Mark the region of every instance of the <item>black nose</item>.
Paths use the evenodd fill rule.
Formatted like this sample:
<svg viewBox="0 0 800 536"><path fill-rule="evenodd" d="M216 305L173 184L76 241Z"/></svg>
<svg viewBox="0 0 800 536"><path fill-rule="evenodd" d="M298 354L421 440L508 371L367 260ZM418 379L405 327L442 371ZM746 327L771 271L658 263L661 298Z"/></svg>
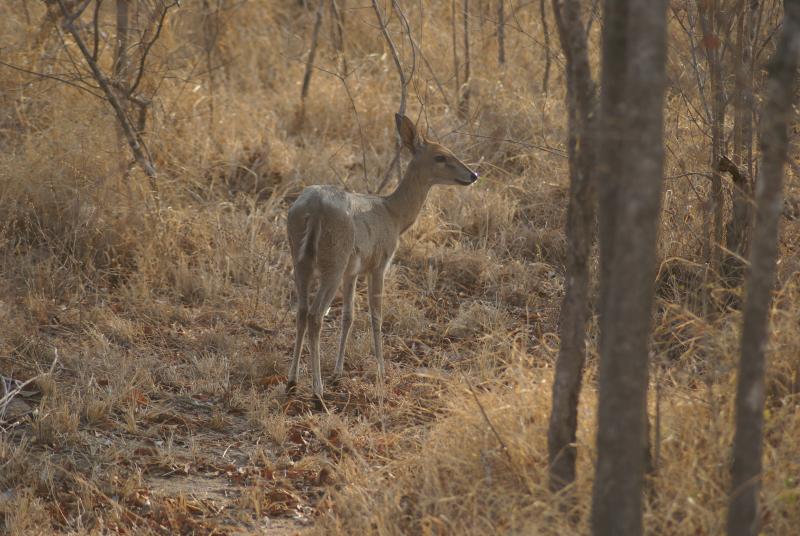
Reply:
<svg viewBox="0 0 800 536"><path fill-rule="evenodd" d="M478 174L474 172L471 172L470 179L471 179L471 183L473 183L478 180Z"/></svg>

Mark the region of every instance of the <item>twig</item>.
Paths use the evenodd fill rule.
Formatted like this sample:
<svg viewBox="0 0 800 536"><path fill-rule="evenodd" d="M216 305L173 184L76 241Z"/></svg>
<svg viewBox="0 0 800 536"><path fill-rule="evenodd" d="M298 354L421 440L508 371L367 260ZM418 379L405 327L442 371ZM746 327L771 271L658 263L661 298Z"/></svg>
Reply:
<svg viewBox="0 0 800 536"><path fill-rule="evenodd" d="M311 64L312 68L320 71L335 77L341 81L353 110L356 123L358 128L362 152L362 164L365 183L367 182L366 145L362 127L353 95L347 83L347 78L348 78L357 72L357 68L350 71L347 75L343 76L342 74ZM302 61L283 55L281 56L293 61Z"/></svg>
<svg viewBox="0 0 800 536"><path fill-rule="evenodd" d="M155 33L153 37L146 45L140 59L137 77L128 92L129 95L133 94L136 90L143 76L146 60L152 47L159 37L163 27L168 11L173 7L180 4L177 0L165 6L163 10Z"/></svg>
<svg viewBox="0 0 800 536"><path fill-rule="evenodd" d="M709 173L701 172L687 172L678 174L674 175L666 176L665 175L664 180L673 180L675 179L695 176L703 177L707 179L712 180L713 179L713 175Z"/></svg>
<svg viewBox="0 0 800 536"><path fill-rule="evenodd" d="M4 66L23 73L35 76L41 79L47 79L56 81L70 86L90 94L94 97L100 99L105 100L105 96L94 92L87 87L67 79L52 75L29 70L0 60L0 65ZM80 78L76 79L84 83Z"/></svg>
<svg viewBox="0 0 800 536"><path fill-rule="evenodd" d="M493 140L508 143L519 145L523 147L540 150L541 151L550 153L563 158L568 158L566 152L551 147L528 143L508 138L501 138L489 136L470 133L457 130L450 131L452 132L465 135L476 138Z"/></svg>
<svg viewBox="0 0 800 536"><path fill-rule="evenodd" d="M531 491L527 484L527 481L523 478L524 473L520 469L514 461L506 444L493 424L490 419L478 397L466 374L462 372L462 376L466 383L481 413L483 418L487 424L500 445L510 465L521 479L530 493Z"/></svg>
<svg viewBox="0 0 800 536"><path fill-rule="evenodd" d="M376 15L381 32L390 50L398 75L400 83L400 100L398 112L399 116L405 116L408 90L408 84L410 77L406 77L399 55L397 48L389 32L381 10L376 0L372 0L372 5ZM397 11L401 19L405 24L407 32L410 36L410 30L406 19L395 0L392 0L393 9ZM399 180L401 172L399 165L399 158L393 159L393 165L397 170ZM401 146L399 132L396 135L396 152L399 154ZM413 43L412 44L412 55L415 63L415 55ZM386 181L384 179L380 186L382 187ZM411 77L413 75L414 65L412 67Z"/></svg>
<svg viewBox="0 0 800 536"><path fill-rule="evenodd" d="M58 361L58 353L57 348L54 348L54 358L47 372L38 374L35 376L17 385L17 387L7 392L5 382L4 380L3 385L4 394L0 400L0 421L5 414L8 405L14 397L20 393L25 387L42 377L48 374L52 374Z"/></svg>
<svg viewBox="0 0 800 536"><path fill-rule="evenodd" d="M391 162L384 173L384 175L376 191L376 194L380 194L384 187L388 184L391 172L399 158L401 150L397 149Z"/></svg>

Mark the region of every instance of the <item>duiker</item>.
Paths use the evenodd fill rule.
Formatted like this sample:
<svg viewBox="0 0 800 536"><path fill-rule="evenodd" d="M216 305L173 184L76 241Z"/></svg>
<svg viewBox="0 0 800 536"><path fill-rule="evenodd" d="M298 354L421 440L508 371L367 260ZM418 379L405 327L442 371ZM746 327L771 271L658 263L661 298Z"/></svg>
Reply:
<svg viewBox="0 0 800 536"><path fill-rule="evenodd" d="M338 288L342 286L343 310L340 343L334 373L337 379L343 372L345 349L353 318L354 293L359 275L366 274L368 279L368 297L374 346L379 378L384 378L381 329L383 280L397 247L400 235L410 228L418 218L430 188L435 185L471 185L479 176L445 147L422 136L410 119L396 114L396 125L403 144L411 153L412 158L402 179L394 192L387 196L366 195L346 192L334 187L317 185L306 188L289 210L287 222L298 302L296 318L296 340L292 362L288 374L287 393L292 393L296 386L300 357L306 332L309 340L314 394L318 407L322 407L323 386L320 362L320 336L322 321ZM319 289L311 302L309 295L309 286L314 275L320 278Z"/></svg>

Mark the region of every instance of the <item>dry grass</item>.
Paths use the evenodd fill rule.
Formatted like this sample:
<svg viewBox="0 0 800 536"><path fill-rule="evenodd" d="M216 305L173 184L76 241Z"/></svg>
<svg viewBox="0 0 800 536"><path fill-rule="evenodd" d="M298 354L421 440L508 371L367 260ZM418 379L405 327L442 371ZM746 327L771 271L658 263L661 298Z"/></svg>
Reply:
<svg viewBox="0 0 800 536"><path fill-rule="evenodd" d="M384 330L389 372L384 392L376 387L367 316L358 312L346 362L347 379L330 390L331 414L311 413L306 399L287 400L282 388L294 335L291 273L283 217L290 201L305 184L326 182L363 192L375 188L393 153L397 83L370 10L353 5L347 12L347 54L352 73L346 80L358 117L341 80L317 69L302 122L298 114L299 85L313 12L290 2L224 2L216 45L213 95L204 68L201 2L188 2L170 18L142 87L156 94L146 138L159 170L160 209L138 167L124 180L120 169L130 157L118 144L108 104L72 87L1 67L0 99L0 374L21 380L40 375L5 416L0 437L0 527L13 534L128 532L133 533L407 534L588 533L596 393L593 343L580 410L578 478L571 501L546 491L546 429L566 247L562 231L566 198L566 161L557 153L564 137L563 78L556 56L548 95L539 87L544 64L537 9L521 8L508 31L506 70L497 69L493 13L473 12L471 120L462 122L454 113L448 4L407 2L409 19L438 80L419 61L410 106L432 133L478 168L483 178L471 190L437 190L416 226L405 236L388 279ZM670 179L663 222L651 394L658 388L661 415L660 456L645 517L650 534L713 534L723 531L740 313L724 308L710 321L695 298L708 281L697 267L703 226L700 179ZM787 219L783 229L779 290L773 313L762 497L764 534L789 534L800 520L800 467L798 395L800 288L796 274L800 223ZM3 61L40 71L69 73L76 51L44 22L42 3L0 6ZM704 170L708 142L691 121L680 99L670 98L666 132L669 174ZM340 303L337 299L324 329L324 373L332 370ZM692 97L691 83L680 62L686 44L677 40L670 57L671 78ZM318 65L336 70L326 17ZM113 13L107 8L103 25L113 32ZM367 298L359 289L356 309L364 312ZM555 148L555 152L530 149L526 144ZM108 68L111 48L100 57ZM53 374L44 373L58 355Z"/></svg>

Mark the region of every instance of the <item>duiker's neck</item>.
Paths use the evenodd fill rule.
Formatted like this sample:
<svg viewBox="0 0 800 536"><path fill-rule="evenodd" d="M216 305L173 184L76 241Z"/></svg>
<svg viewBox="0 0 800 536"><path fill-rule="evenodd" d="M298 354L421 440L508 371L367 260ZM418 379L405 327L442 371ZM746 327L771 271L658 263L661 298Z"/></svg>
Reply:
<svg viewBox="0 0 800 536"><path fill-rule="evenodd" d="M401 233L405 232L417 219L426 199L431 184L423 177L419 166L412 160L400 182L394 192L384 198L386 208Z"/></svg>

